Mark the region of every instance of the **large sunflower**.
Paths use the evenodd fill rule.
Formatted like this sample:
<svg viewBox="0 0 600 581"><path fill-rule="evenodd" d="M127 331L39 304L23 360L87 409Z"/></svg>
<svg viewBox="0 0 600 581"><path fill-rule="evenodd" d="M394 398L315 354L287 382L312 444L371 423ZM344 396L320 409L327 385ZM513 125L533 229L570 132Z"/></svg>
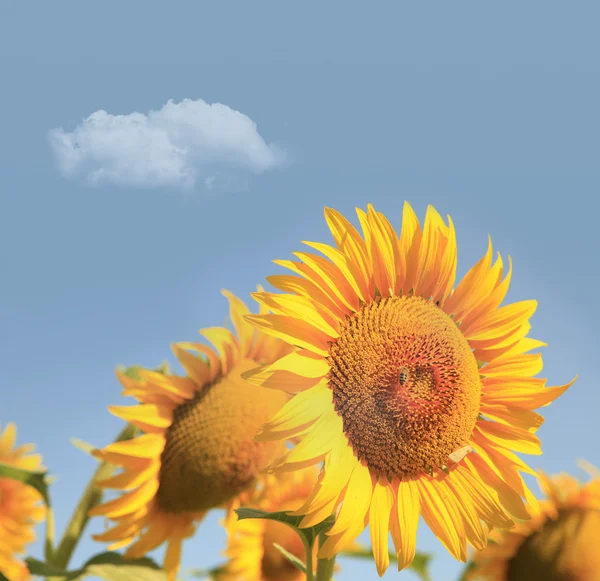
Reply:
<svg viewBox="0 0 600 581"><path fill-rule="evenodd" d="M487 525L504 529L513 525L512 517L526 519L530 516L523 499L536 502L519 472L535 473L513 453L541 454L540 441L534 434L544 419L532 410L550 403L572 384L546 388L544 379L534 377L542 368L541 355L528 353L545 344L527 337L537 302L529 300L500 307L510 284L511 262L507 272L500 256L493 262L491 241L485 255L454 288L457 254L454 226L449 216L448 225L430 205L422 229L412 208L406 203L399 237L385 217L369 206L367 212L357 209L363 236L338 212L326 208L325 216L338 248L315 242L304 242L326 258L305 252L294 253L298 261L274 261L300 276L269 276L269 283L288 294L254 293L254 297L273 313L245 317L258 328L300 348L273 364L252 370L242 375L255 384L297 393L266 425L259 437L263 442L296 437L300 442L271 466L274 471L289 471L325 460L320 485L298 513L305 515L304 526L318 522L342 506L319 556L329 558L351 543L369 523L378 572L381 576L388 566L388 530L392 534L401 570L414 558L416 533L420 515L456 559L467 560L467 541L479 550L487 544Z"/></svg>
<svg viewBox="0 0 600 581"><path fill-rule="evenodd" d="M122 473L98 483L103 487L123 491L122 495L94 508L89 514L107 517L117 523L113 528L95 536L96 540L110 542L112 550L132 543L124 556L137 559L167 541L164 567L172 580L179 567L182 540L194 534L195 527L209 509L226 505L239 494L253 487L260 473L273 457L279 445L259 443L254 440L259 428L289 397L286 393L258 388L242 380L239 374L261 363L271 363L292 349L288 344L255 331L243 318L250 312L241 300L223 290L230 302L230 316L237 332L237 337L228 329L217 327L203 329L199 333L215 345L218 354L204 344L180 343L173 345L173 351L187 373L186 377L138 369L139 380L132 379L121 372L116 372L124 388L123 395L133 396L141 404L134 406L111 406L110 412L142 429L143 434L131 440L112 444L94 453L98 458L122 467Z"/></svg>
<svg viewBox="0 0 600 581"><path fill-rule="evenodd" d="M45 510L41 502L41 495L34 489L18 481L0 477L0 572L10 581L22 581L29 578L29 572L26 566L19 558L25 551L25 546L35 540L35 534L34 527L45 517ZM26 470L43 470L40 454L31 454L35 447L32 443L14 447L16 436L16 426L10 422L0 434L0 462Z"/></svg>
<svg viewBox="0 0 600 581"><path fill-rule="evenodd" d="M289 526L273 520L253 519L238 520L236 514L232 512L225 518L225 525L228 535L228 544L225 554L229 559L224 567L215 577L215 581L302 581L306 576L278 551L272 543L277 543L294 556L306 563L306 551L300 536ZM295 510L303 504L315 488L319 472L312 466L301 471L284 474L276 478L267 478L264 487L255 499L247 504L269 512Z"/></svg>
<svg viewBox="0 0 600 581"><path fill-rule="evenodd" d="M474 566L469 575L468 579L488 579L492 581L528 581L532 579L542 579L546 581L600 581L600 553L598 549L600 541L600 476L583 485L567 473L551 478L540 474L540 481L547 498L540 503L541 511L539 515L507 532L493 531L490 536L491 544L484 550L474 555Z"/></svg>

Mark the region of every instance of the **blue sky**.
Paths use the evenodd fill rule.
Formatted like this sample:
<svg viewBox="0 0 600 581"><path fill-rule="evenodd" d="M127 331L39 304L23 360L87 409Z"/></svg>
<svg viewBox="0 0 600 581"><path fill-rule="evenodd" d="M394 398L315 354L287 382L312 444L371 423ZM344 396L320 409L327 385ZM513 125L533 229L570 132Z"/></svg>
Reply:
<svg viewBox="0 0 600 581"><path fill-rule="evenodd" d="M577 457L600 465L600 455L591 435L599 406L597 370L599 303L597 211L600 180L600 77L597 3L531 2L492 6L474 2L421 6L382 3L375 8L344 3L255 4L104 2L101 9L87 3L3 4L0 10L0 57L3 85L0 95L0 268L0 339L3 369L1 423L16 421L20 440L36 442L57 481L52 490L60 531L94 467L94 462L68 443L72 435L103 446L119 431L121 423L105 411L108 404L121 403L114 369L117 364L154 366L173 357L168 346L174 341L194 340L200 327L222 324L228 311L221 287L244 297L278 269L270 260L290 257L304 239L329 242L322 207L331 206L354 218L354 208L371 202L399 228L403 201L408 199L422 219L428 203L455 220L459 245L459 275L484 254L489 232L498 251L513 258L514 272L508 300L538 299L531 336L546 341L544 375L552 386L580 376L572 390L544 411L544 456L530 458L533 466L551 472L576 469ZM57 127L71 133L96 110L112 115L142 114L185 99L221 103L251 119L247 149L222 144L217 162L202 165L202 154L214 155L215 139L183 141L196 155L185 157L184 169L196 176L184 184L174 176L154 184L148 175L160 175L160 147L148 161L136 146L118 141L81 163L72 177L61 172L47 135ZM217 564L224 539L214 513L184 549L184 567ZM422 524L418 549L437 553L432 570L436 580L454 579L460 569ZM105 547L88 539L103 523L95 519L72 562L74 566ZM376 577L374 564L346 562L340 581ZM95 185L85 182L86 171L108 168L117 173ZM123 183L130 163L143 173L135 183ZM384 578L398 575L391 567ZM153 127L166 127L160 117Z"/></svg>

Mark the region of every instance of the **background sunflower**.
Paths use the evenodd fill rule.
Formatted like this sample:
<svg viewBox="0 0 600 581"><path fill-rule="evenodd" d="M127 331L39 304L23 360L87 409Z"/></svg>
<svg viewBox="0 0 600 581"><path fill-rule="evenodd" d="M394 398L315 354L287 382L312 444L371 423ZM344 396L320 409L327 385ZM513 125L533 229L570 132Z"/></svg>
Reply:
<svg viewBox="0 0 600 581"><path fill-rule="evenodd" d="M40 494L35 489L16 480L0 477L0 573L7 577L9 581L24 581L30 577L28 569L22 561L27 546L34 541L36 537L34 527L44 519L45 511ZM43 470L41 455L31 453L36 446L30 444L26 444L16 447L16 426L10 422L0 433L0 462L30 471Z"/></svg>
<svg viewBox="0 0 600 581"><path fill-rule="evenodd" d="M98 483L102 487L122 491L119 496L93 508L89 514L111 519L116 524L104 533L94 535L96 540L110 543L111 550L130 545L125 554L127 558L138 558L167 542L164 567L172 580L179 569L182 541L194 533L196 525L210 509L225 506L257 483L263 469L280 446L273 444L257 443L254 438L259 428L288 398L288 394L258 388L244 381L239 374L259 363L273 362L292 349L286 344L254 330L243 318L250 312L241 300L224 290L230 304L230 314L237 336L227 329L219 327L205 328L199 332L215 345L216 352L201 343L179 343L173 346L173 351L188 374L184 377L138 368L136 380L121 372L116 372L124 388L123 395L137 398L138 406L111 406L110 412L138 427L144 433L131 440L114 443L94 452L97 457L123 468L122 472Z"/></svg>
<svg viewBox="0 0 600 581"><path fill-rule="evenodd" d="M600 541L600 474L595 470L595 478L584 484L568 474L563 473L550 478L543 474L539 475L541 487L545 497L540 503L540 512L531 520L519 523L510 531L493 531L490 537L492 543L484 550L473 555L474 565L468 576L468 580L511 581L527 581L533 579L548 581L597 581L600 577L600 555L598 548Z"/></svg>

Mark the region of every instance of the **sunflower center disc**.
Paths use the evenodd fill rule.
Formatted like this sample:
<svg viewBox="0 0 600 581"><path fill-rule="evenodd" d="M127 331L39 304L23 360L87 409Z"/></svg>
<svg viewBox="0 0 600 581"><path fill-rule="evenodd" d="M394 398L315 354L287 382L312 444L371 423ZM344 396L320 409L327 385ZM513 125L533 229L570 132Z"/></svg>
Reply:
<svg viewBox="0 0 600 581"><path fill-rule="evenodd" d="M592 581L600 579L600 554L597 549L600 542L600 510L573 508L560 510L556 520L548 520L541 530L526 538L512 559L508 562L506 581L528 581L532 579L544 579L544 581Z"/></svg>
<svg viewBox="0 0 600 581"><path fill-rule="evenodd" d="M414 475L445 465L449 454L468 443L479 412L481 388L478 366L468 342L452 319L435 304L419 296L377 298L347 320L339 337L330 349L330 367L329 384L332 389L335 409L343 419L344 431L358 458L365 461L368 467L377 474L391 478Z"/></svg>
<svg viewBox="0 0 600 581"><path fill-rule="evenodd" d="M161 457L160 485L157 494L157 500L163 511L176 513L207 510L220 505L251 486L259 474L271 460L276 450L277 443L261 443L253 441L257 431L287 400L286 394L276 390L257 387L241 379L239 374L258 365L252 361L242 361L228 375L211 385L201 389L194 399L182 404L175 409L173 422L166 435L166 444Z"/></svg>

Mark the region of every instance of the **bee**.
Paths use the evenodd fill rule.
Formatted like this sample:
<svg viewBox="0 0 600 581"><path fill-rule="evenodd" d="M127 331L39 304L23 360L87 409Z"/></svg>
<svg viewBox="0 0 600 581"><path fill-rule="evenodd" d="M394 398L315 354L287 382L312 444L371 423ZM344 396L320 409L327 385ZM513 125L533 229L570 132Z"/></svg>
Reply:
<svg viewBox="0 0 600 581"><path fill-rule="evenodd" d="M399 379L400 385L404 386L408 378L408 370L407 368L403 366L400 370Z"/></svg>

